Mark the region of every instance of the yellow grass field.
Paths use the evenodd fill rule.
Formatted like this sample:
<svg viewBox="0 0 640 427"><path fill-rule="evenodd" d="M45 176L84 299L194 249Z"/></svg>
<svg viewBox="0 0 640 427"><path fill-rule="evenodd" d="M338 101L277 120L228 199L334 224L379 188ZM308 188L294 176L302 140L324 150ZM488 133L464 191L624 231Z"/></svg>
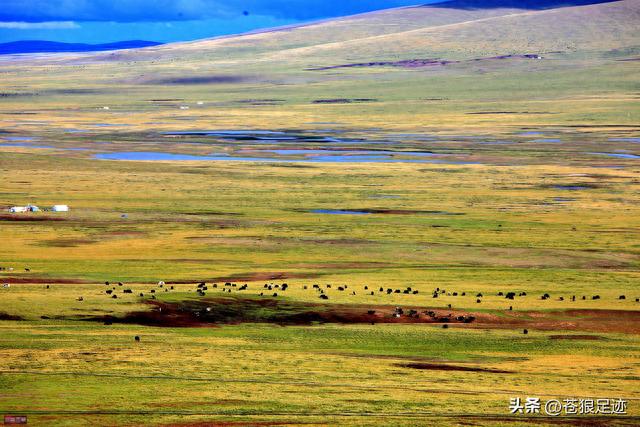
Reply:
<svg viewBox="0 0 640 427"><path fill-rule="evenodd" d="M536 11L515 9L402 8L275 31L118 52L0 57L0 285L0 380L0 415L26 415L33 426L261 426L265 425L524 426L631 426L640 424L640 142L638 0ZM550 416L544 404L552 399L569 405L574 400L601 402L600 410ZM540 397L542 408L534 413L510 413L510 398ZM38 205L40 212L10 213L11 206ZM57 204L69 204L69 212L50 211Z"/></svg>

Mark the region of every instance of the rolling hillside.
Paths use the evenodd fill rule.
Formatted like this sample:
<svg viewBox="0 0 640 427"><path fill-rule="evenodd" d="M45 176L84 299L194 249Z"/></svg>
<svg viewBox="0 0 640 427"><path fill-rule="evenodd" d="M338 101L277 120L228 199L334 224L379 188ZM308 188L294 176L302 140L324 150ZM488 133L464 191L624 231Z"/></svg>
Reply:
<svg viewBox="0 0 640 427"><path fill-rule="evenodd" d="M576 6L553 7L553 2L534 3L540 7L513 7L511 2L499 2L492 7L476 8L473 2L446 2L440 4L393 9L304 25L264 31L229 37L222 37L185 43L177 43L115 57L119 60L136 59L157 59L197 53L208 58L241 59L271 59L290 60L300 58L356 58L364 60L375 60L381 57L423 57L468 58L480 55L497 55L519 53L560 51L565 52L619 49L640 46L637 30L640 19L640 2L636 0L624 0Z"/></svg>
<svg viewBox="0 0 640 427"><path fill-rule="evenodd" d="M0 60L5 66L5 107L8 124L16 121L14 113L24 107L20 98L28 95L38 108L32 113L52 127L69 127L68 111L74 111L74 121L96 122L117 121L136 128L144 128L144 123L167 129L226 127L278 128L285 123L291 127L308 127L317 122L340 122L355 127L373 124L406 129L437 127L473 128L554 125L634 124L640 122L636 99L640 50L640 0L625 0L568 6L548 1L514 7L512 2L496 2L480 8L477 3L454 1L432 5L398 8L308 24L225 37L114 52L57 54ZM365 99L357 107L334 104L317 105L318 99ZM491 109L516 113L498 117L467 114ZM247 108L243 101L259 99L276 100ZM179 100L183 105L156 104L149 102L155 99ZM109 118L96 111L106 105L111 107ZM136 113L114 116L114 111Z"/></svg>

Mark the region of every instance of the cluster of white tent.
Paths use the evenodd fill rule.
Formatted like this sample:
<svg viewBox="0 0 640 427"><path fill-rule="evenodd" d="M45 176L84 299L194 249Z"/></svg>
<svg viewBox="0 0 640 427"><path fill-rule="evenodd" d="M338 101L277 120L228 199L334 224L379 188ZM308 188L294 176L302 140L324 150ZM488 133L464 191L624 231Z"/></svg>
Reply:
<svg viewBox="0 0 640 427"><path fill-rule="evenodd" d="M16 206L9 208L9 212L13 213L36 212L42 211L39 207L34 205L29 204L25 206ZM44 209L54 212L69 212L69 205L55 205L48 209Z"/></svg>

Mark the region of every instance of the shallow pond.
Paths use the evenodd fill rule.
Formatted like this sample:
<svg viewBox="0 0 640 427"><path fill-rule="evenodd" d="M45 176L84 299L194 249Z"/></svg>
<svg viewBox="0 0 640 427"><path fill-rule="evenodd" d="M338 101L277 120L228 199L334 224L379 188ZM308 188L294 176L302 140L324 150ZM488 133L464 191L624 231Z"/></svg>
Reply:
<svg viewBox="0 0 640 427"><path fill-rule="evenodd" d="M519 136L541 136L545 134L545 132L541 131L526 131L524 132L518 133Z"/></svg>
<svg viewBox="0 0 640 427"><path fill-rule="evenodd" d="M94 127L128 127L132 125L130 124L121 124L103 123L94 123L87 126Z"/></svg>
<svg viewBox="0 0 640 427"><path fill-rule="evenodd" d="M9 144L5 143L1 143L3 144L0 144L0 147L20 147L24 148L45 149L56 149L56 147L44 145L34 145L22 143L13 143Z"/></svg>
<svg viewBox="0 0 640 427"><path fill-rule="evenodd" d="M398 155L414 157L432 156L436 156L436 154L429 152L417 152L378 150L356 151L321 149L271 149L269 150L258 150L259 152L266 153L272 153L286 156L293 155L314 156L318 155L341 156L366 155L370 155L389 156Z"/></svg>
<svg viewBox="0 0 640 427"><path fill-rule="evenodd" d="M277 159L242 157L232 157L225 155L204 156L158 152L115 152L113 153L101 153L94 156L96 159L105 160L122 160L145 161L227 161L231 160L238 161L278 161Z"/></svg>
<svg viewBox="0 0 640 427"><path fill-rule="evenodd" d="M536 143L561 143L562 141L561 139L555 138L543 138L541 139L536 139L531 141L531 142Z"/></svg>
<svg viewBox="0 0 640 427"><path fill-rule="evenodd" d="M380 194L378 195L372 195L368 197L371 199L398 199L402 198L402 196L396 195L392 195Z"/></svg>
<svg viewBox="0 0 640 427"><path fill-rule="evenodd" d="M632 159L640 159L640 156L638 155L627 153L612 153L596 152L592 152L594 153L589 153L589 154L605 156L617 158Z"/></svg>
<svg viewBox="0 0 640 427"><path fill-rule="evenodd" d="M160 135L169 136L198 136L218 138L223 140L238 141L270 142L277 141L283 141L316 142L325 143L348 142L361 142L357 139L346 139L344 140L328 136L316 135L308 135L302 132L277 131L261 130L220 130L218 131L190 131L164 132Z"/></svg>
<svg viewBox="0 0 640 427"><path fill-rule="evenodd" d="M36 145L24 143L14 143L8 144L4 143L0 143L0 147L18 147L22 148L41 149L49 149L69 151L83 151L90 150L87 148L83 148L73 147L69 148L65 147L58 147L46 145Z"/></svg>
<svg viewBox="0 0 640 427"><path fill-rule="evenodd" d="M497 140L495 141L479 141L478 144L489 145L507 145L514 144L517 142L513 141L503 141Z"/></svg>
<svg viewBox="0 0 640 427"><path fill-rule="evenodd" d="M20 136L5 136L1 139L8 141L31 141L35 139L34 137Z"/></svg>
<svg viewBox="0 0 640 427"><path fill-rule="evenodd" d="M366 154L342 155L337 153L332 155L324 155L312 156L299 159L286 159L275 157L259 157L233 156L226 154L215 153L211 155L192 155L161 152L115 152L96 154L94 157L101 160L122 160L145 161L230 161L253 162L284 162L288 163L295 162L320 163L431 163L454 164L472 164L468 162L416 158L412 159L397 158L390 155L372 155ZM427 156L431 153L419 153L423 155Z"/></svg>
<svg viewBox="0 0 640 427"><path fill-rule="evenodd" d="M589 189L592 188L587 186L571 185L554 185L553 188L561 190L576 191Z"/></svg>
<svg viewBox="0 0 640 427"><path fill-rule="evenodd" d="M609 138L609 141L616 142L623 142L640 143L640 137L626 137L624 138Z"/></svg>
<svg viewBox="0 0 640 427"><path fill-rule="evenodd" d="M342 215L367 215L371 214L371 212L361 211L341 210L323 209L315 209L317 210L312 210L309 212L314 213L321 214Z"/></svg>

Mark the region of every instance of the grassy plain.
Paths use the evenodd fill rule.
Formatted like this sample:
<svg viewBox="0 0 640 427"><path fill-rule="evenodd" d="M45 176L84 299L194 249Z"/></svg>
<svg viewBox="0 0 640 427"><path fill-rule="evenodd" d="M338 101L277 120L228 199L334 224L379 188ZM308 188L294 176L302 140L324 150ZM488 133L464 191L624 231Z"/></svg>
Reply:
<svg viewBox="0 0 640 427"><path fill-rule="evenodd" d="M13 57L1 62L0 206L70 204L69 213L0 214L0 282L12 284L0 292L0 413L26 413L34 425L512 425L635 425L638 421L640 281L640 199L638 71L637 0L550 11L403 9L287 30L110 54ZM276 311L313 303L326 310L376 310L384 316L373 323L275 324L253 320L184 328L118 322L133 312L151 312L156 304L233 302L238 297L279 301ZM393 151L394 159L412 159L408 152L432 153L426 162L362 163L280 162L300 155L278 155L272 162L202 161L98 161L93 155L126 152L163 152L192 155L264 156L267 149L299 149ZM629 417L551 418L508 414L509 397L552 398L627 398ZM337 138L339 143L304 139L246 140L201 135L171 136L165 132L223 130L288 131ZM449 64L421 67L374 66L313 70L308 68L437 57ZM422 314L424 310L477 316L477 321L443 326ZM396 306L419 310L424 322L385 323ZM363 211L356 216L313 213L317 209ZM200 281L219 284L201 297L194 291ZM286 283L290 286L275 297L263 285ZM222 292L226 281L249 287ZM419 293L386 293L408 287ZM330 299L320 301L316 283ZM94 320L114 317L112 326ZM517 35L529 28L531 41ZM535 52L542 60L521 57Z"/></svg>
<svg viewBox="0 0 640 427"><path fill-rule="evenodd" d="M302 164L210 162L165 163L84 160L81 152L3 153L3 167L11 177L3 185L3 193L44 206L63 200L73 207L69 214L39 213L26 218L50 218L62 221L2 221L3 257L15 270L3 274L12 287L0 290L2 311L27 320L2 322L3 411L28 413L37 425L125 424L231 421L252 426L259 422L337 424L458 424L461 420L484 425L518 425L518 419L505 418L509 397L536 395L543 397L624 397L637 400L638 357L637 330L609 326L608 320L576 326L577 319L597 309L637 312L638 250L637 171L632 164L622 169L548 165L514 166L405 164ZM277 298L320 303L312 284L332 284L328 304L360 304L364 310L385 305L446 310L448 304L466 312L508 317L511 304L517 316L536 316L552 310L553 326L528 324L503 327L475 325L405 324L287 326L243 324L204 328L170 328L81 322L87 316L124 316L130 312L150 309L143 302L154 288L160 300L195 299L195 283L202 281L249 283L242 295L259 295L265 283L289 283L290 288ZM509 374L468 371L420 370L398 366L409 362L503 370ZM320 209L403 209L409 214L325 215L306 211ZM117 300L105 294L104 281L122 282L135 293L125 294L116 285ZM418 295L379 293L379 286L420 290ZM552 186L596 184L595 188L571 191ZM467 295L431 297L437 287ZM527 296L508 301L499 292L527 292ZM154 285L158 281L177 282L169 293ZM356 295L334 289L347 283ZM578 335L577 339L557 339L557 335ZM636 415L635 400L630 400L630 414ZM562 313L569 309L589 310L575 314ZM364 285L377 290L373 296L364 291ZM220 296L219 290L210 290L207 297Z"/></svg>

